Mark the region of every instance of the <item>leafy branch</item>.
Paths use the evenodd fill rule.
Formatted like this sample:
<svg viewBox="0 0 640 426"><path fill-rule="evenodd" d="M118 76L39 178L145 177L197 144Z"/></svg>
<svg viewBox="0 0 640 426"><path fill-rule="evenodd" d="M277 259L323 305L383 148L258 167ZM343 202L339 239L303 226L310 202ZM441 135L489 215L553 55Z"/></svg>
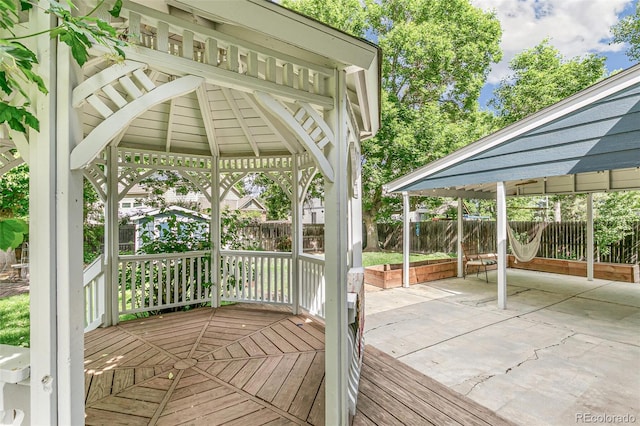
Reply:
<svg viewBox="0 0 640 426"><path fill-rule="evenodd" d="M118 38L116 31L109 23L92 15L103 5L103 0L87 15L77 16L72 15L78 9L71 0L67 0L65 4L53 0L49 0L47 9L42 9L43 13L54 15L58 21L57 27L16 37L14 29L19 22L19 12L29 10L39 6L35 1L20 1L20 11L16 2L12 0L0 0L0 28L8 32L14 37L0 38L0 92L5 95L0 103L0 124L6 124L13 130L24 133L30 128L39 132L39 120L28 110L32 103L26 88L33 83L42 94L47 94L48 91L42 79L33 69L34 64L38 64L37 56L33 51L19 41L25 39L48 33L51 38L56 38L70 47L73 58L82 66L88 59L88 51L94 43L110 47L118 57L124 58L124 53L121 48L126 44ZM109 12L112 17L119 17L122 5L122 0L117 0L114 6Z"/></svg>
<svg viewBox="0 0 640 426"><path fill-rule="evenodd" d="M48 90L42 78L33 68L38 62L36 54L20 41L48 33L51 39L56 38L70 47L73 58L81 66L87 62L89 55L88 50L96 43L106 46L113 50L118 58L124 58L124 53L121 48L127 44L118 38L116 31L109 23L93 15L102 7L104 0L99 1L96 7L86 15L74 16L78 9L71 0L60 1L48 0L48 8L43 8L37 0L0 0L0 31L11 36L0 38L0 125L5 124L12 130L26 134L31 129L39 132L39 120L30 110L32 102L27 89L34 86L41 94L48 94ZM57 27L16 37L14 29L20 23L20 13L35 8L39 8L43 13L55 16L58 23ZM19 246L28 230L27 222L14 218L0 218L0 249L5 250ZM114 6L109 12L111 16L118 17L122 7L122 0L116 0Z"/></svg>

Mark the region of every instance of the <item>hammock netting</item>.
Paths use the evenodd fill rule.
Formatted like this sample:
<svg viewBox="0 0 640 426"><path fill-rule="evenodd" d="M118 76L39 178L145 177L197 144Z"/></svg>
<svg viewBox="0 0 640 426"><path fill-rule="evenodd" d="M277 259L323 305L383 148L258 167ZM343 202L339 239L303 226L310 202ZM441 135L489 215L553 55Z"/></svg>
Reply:
<svg viewBox="0 0 640 426"><path fill-rule="evenodd" d="M539 249L541 240L542 232L546 226L546 224L540 224L537 228L534 236L529 242L525 243L520 242L515 236L513 230L509 225L507 228L508 236L512 251L516 259L516 262L529 262L535 257Z"/></svg>

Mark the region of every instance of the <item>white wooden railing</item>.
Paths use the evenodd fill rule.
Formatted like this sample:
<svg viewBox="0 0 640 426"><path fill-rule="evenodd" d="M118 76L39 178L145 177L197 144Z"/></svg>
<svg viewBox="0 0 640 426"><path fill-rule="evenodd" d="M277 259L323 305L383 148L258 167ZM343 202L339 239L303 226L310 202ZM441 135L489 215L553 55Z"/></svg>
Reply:
<svg viewBox="0 0 640 426"><path fill-rule="evenodd" d="M212 282L211 253L207 251L194 251L182 253L165 253L149 255L125 255L119 256L119 275L118 279L119 307L120 314L154 311L181 306L207 303L212 301Z"/></svg>
<svg viewBox="0 0 640 426"><path fill-rule="evenodd" d="M325 264L324 257L315 255L301 254L299 257L299 276L298 280L300 291L300 306L312 315L324 319L325 315Z"/></svg>
<svg viewBox="0 0 640 426"><path fill-rule="evenodd" d="M292 301L292 282L291 253L259 251L221 251L221 300L237 302L254 302L291 305Z"/></svg>
<svg viewBox="0 0 640 426"><path fill-rule="evenodd" d="M105 311L105 284L104 261L103 256L100 256L84 269L83 277L85 309L84 322L84 333L95 329L103 324Z"/></svg>
<svg viewBox="0 0 640 426"><path fill-rule="evenodd" d="M326 79L332 75L332 70L327 68L235 37L158 11L129 1L125 1L120 15L126 19L126 34L128 42L230 71L249 77L273 83L278 86L306 93L309 101L322 101L326 93Z"/></svg>

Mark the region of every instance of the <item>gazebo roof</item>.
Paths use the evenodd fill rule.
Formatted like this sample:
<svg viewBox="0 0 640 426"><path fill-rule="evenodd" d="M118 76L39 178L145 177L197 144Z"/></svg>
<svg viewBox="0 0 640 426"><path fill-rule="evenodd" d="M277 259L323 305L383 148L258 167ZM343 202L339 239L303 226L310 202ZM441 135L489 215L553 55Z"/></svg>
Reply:
<svg viewBox="0 0 640 426"><path fill-rule="evenodd" d="M367 41L347 35L266 0L233 1L225 0L190 1L172 0L165 2L144 2L147 6L125 1L122 26L135 34L133 27L140 26L141 44L154 49L127 49L127 63L131 80L142 94L181 79L181 94L152 100L153 105L134 117L125 117L131 122L115 137L120 148L223 157L256 157L298 154L309 150L309 142L304 142L292 127L310 125L304 121L315 113L320 116L334 107L329 83L335 69L347 70L347 93L361 139L375 134L379 124L379 48ZM87 90L78 94L77 105L84 110L84 132L87 136L98 127L111 112L120 108L113 93L96 93L92 99L81 97ZM96 77L114 67L100 55L83 67L86 80L93 78L103 84L107 77ZM126 100L137 97L136 87L117 82L111 86ZM301 123L284 121L273 113L274 100L283 113L295 116ZM315 141L322 150L324 133L318 132ZM168 49L176 55L168 58L159 51ZM145 64L135 71L136 64ZM184 53L187 47L194 52Z"/></svg>
<svg viewBox="0 0 640 426"><path fill-rule="evenodd" d="M578 193L640 189L640 65L636 65L557 103L386 185L385 189L390 192L407 192L412 195L476 198L495 198L496 182L505 182L507 195L528 195Z"/></svg>

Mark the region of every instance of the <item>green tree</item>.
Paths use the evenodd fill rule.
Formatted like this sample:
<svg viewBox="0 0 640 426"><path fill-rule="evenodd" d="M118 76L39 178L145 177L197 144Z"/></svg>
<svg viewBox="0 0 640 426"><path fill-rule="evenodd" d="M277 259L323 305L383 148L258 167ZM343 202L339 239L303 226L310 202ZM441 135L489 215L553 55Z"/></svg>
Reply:
<svg viewBox="0 0 640 426"><path fill-rule="evenodd" d="M0 178L0 217L7 218L23 218L29 216L29 169L27 164L23 164L8 171Z"/></svg>
<svg viewBox="0 0 640 426"><path fill-rule="evenodd" d="M613 43L627 43L628 45L626 53L631 60L640 61L640 5L636 4L636 8L635 13L627 16L622 19L611 28L613 36Z"/></svg>
<svg viewBox="0 0 640 426"><path fill-rule="evenodd" d="M494 97L488 104L494 108L502 125L507 125L519 120L567 97L593 84L607 76L607 71L604 57L591 54L585 56L568 59L564 58L557 49L550 44L548 40L544 40L540 44L517 55L510 63L512 74L503 80L494 92Z"/></svg>
<svg viewBox="0 0 640 426"><path fill-rule="evenodd" d="M608 255L610 252L610 245L623 239L627 236L633 234L633 225L640 217L640 194L637 190L627 192L616 192L604 194L594 194L594 210L595 214L594 227L594 240L597 250L598 258L602 255ZM626 258L621 261L628 261Z"/></svg>
<svg viewBox="0 0 640 426"><path fill-rule="evenodd" d="M400 198L382 193L382 185L428 162L438 158L482 136L493 129L490 114L479 112L477 100L491 64L501 58L499 43L501 32L496 16L472 6L469 0L390 0L381 2L373 0L356 1L352 0L285 0L283 4L319 19L357 36L365 36L379 44L383 52L382 74L381 127L376 137L362 142L363 168L363 217L367 234L367 250L378 250L377 222L388 220L393 212L399 210Z"/></svg>
<svg viewBox="0 0 640 426"><path fill-rule="evenodd" d="M48 89L33 67L39 63L34 52L20 41L47 33L52 37L69 46L73 57L80 66L88 60L88 49L95 43L103 44L111 48L122 59L124 54L120 47L125 43L118 39L115 28L93 15L103 5L104 0L99 1L95 8L85 15L77 15L77 9L71 0L61 3L54 0L45 3L47 7L42 7L40 1L14 0L0 0L0 32L3 36L0 40L0 125L5 124L14 131L26 133L31 129L39 131L39 120L31 113L31 100L28 94L30 86L34 86L43 94L48 94ZM58 26L39 33L33 33L22 36L15 36L14 28L20 21L20 13L35 8L40 8L42 13L57 17ZM0 249L14 248L21 244L28 229L25 220L14 218L0 218ZM118 18L123 0L116 0L109 14Z"/></svg>

